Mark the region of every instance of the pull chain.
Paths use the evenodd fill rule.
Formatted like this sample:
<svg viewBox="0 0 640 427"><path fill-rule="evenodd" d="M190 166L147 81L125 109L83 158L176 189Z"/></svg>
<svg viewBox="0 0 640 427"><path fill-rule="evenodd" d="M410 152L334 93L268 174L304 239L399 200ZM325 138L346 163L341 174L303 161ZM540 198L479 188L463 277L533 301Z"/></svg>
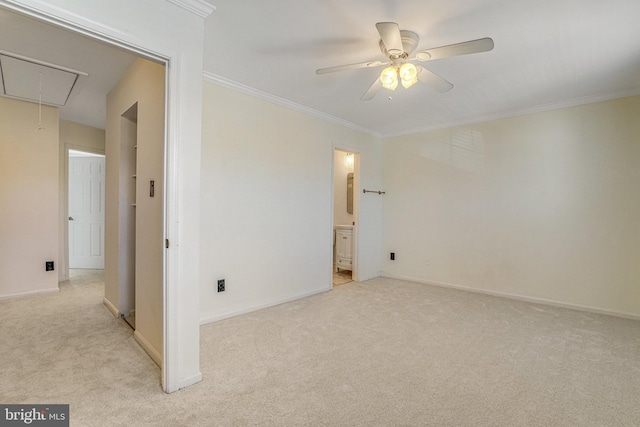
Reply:
<svg viewBox="0 0 640 427"><path fill-rule="evenodd" d="M39 73L39 118L37 130L42 130L45 128L42 124L42 73Z"/></svg>

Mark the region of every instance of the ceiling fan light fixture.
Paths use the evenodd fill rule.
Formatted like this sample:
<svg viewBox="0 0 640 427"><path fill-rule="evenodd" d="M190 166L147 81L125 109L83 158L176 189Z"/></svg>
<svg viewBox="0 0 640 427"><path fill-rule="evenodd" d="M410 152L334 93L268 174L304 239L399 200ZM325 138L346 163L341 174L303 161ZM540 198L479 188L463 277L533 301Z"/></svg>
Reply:
<svg viewBox="0 0 640 427"><path fill-rule="evenodd" d="M395 66L391 66L386 68L381 72L380 79L384 88L391 90L396 90L398 83L398 71Z"/></svg>
<svg viewBox="0 0 640 427"><path fill-rule="evenodd" d="M346 154L344 158L344 165L348 171L353 171L354 165L354 154L349 152L349 153Z"/></svg>
<svg viewBox="0 0 640 427"><path fill-rule="evenodd" d="M399 70L399 74L404 88L409 88L417 82L417 70L415 66L411 63L407 63L402 64Z"/></svg>
<svg viewBox="0 0 640 427"><path fill-rule="evenodd" d="M381 52L388 60L383 62L376 60L317 69L316 74L324 74L347 70L383 66L387 66L361 97L361 101L368 101L374 98L377 92L382 88L390 90L396 90L399 78L404 88L409 88L419 81L440 92L447 92L453 88L453 84L424 67L410 63L409 61L426 61L490 51L495 47L492 39L488 37L442 46L435 47L417 52L416 57L410 57L418 45L420 39L417 33L406 30L400 30L398 24L393 22L377 22L376 28L380 36L378 44Z"/></svg>

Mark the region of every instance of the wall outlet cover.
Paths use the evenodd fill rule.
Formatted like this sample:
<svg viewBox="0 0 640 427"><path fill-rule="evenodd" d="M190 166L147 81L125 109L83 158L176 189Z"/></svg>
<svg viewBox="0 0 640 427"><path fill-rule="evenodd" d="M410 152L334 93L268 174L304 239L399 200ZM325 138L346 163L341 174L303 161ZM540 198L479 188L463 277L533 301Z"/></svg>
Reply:
<svg viewBox="0 0 640 427"><path fill-rule="evenodd" d="M218 292L222 292L225 291L225 279L221 279L217 281L217 290Z"/></svg>
<svg viewBox="0 0 640 427"><path fill-rule="evenodd" d="M46 261L45 264L45 270L48 271L54 271L54 261Z"/></svg>

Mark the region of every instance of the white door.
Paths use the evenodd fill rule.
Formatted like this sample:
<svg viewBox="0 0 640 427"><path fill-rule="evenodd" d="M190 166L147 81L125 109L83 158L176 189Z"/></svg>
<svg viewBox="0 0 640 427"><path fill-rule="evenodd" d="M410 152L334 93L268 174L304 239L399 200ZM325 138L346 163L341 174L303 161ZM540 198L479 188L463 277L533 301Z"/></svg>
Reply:
<svg viewBox="0 0 640 427"><path fill-rule="evenodd" d="M79 153L70 151L69 164L69 268L90 269L104 269L104 215L105 157L94 155L78 157Z"/></svg>

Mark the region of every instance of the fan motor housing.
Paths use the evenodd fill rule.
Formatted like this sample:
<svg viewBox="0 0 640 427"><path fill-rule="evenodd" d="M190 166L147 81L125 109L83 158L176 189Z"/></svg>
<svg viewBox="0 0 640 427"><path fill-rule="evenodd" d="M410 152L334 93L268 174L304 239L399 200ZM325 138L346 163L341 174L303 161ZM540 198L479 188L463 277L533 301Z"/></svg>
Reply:
<svg viewBox="0 0 640 427"><path fill-rule="evenodd" d="M419 36L414 32L406 30L400 30L401 38L404 51L402 55L393 55L388 52L383 40L379 40L380 51L386 56L390 58L398 58L403 56L407 56L413 52L417 46L419 41Z"/></svg>

